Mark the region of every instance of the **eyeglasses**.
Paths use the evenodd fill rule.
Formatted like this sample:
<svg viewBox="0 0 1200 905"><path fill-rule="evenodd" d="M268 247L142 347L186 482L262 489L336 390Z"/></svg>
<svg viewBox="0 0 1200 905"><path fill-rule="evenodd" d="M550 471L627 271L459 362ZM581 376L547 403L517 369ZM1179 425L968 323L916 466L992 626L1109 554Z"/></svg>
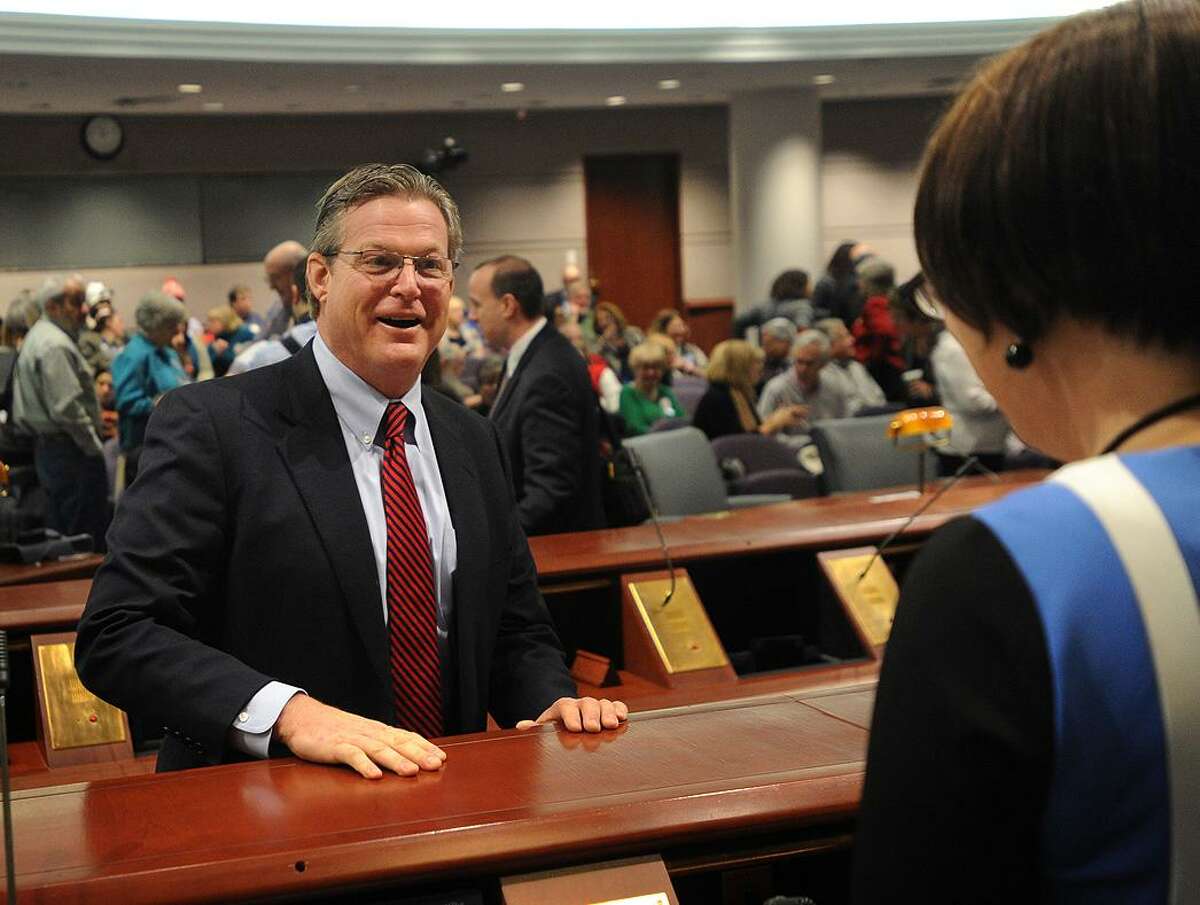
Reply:
<svg viewBox="0 0 1200 905"><path fill-rule="evenodd" d="M324 254L328 257L340 255L352 258L353 262L351 266L360 272L377 280L390 282L398 278L404 267L411 262L418 278L429 282L449 280L460 263L437 255L412 256L374 249L354 251L346 251L335 249Z"/></svg>
<svg viewBox="0 0 1200 905"><path fill-rule="evenodd" d="M945 309L942 303L936 296L926 279L922 280L913 290L913 301L918 310L925 316L934 320L941 321L945 319Z"/></svg>

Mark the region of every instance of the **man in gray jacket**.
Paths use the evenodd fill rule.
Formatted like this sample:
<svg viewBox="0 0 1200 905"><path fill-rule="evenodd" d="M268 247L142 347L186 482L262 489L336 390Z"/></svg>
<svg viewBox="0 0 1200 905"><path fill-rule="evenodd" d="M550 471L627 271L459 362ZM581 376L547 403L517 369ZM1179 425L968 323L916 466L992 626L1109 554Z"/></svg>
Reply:
<svg viewBox="0 0 1200 905"><path fill-rule="evenodd" d="M17 427L35 438L34 460L39 481L47 493L47 525L67 535L86 533L93 537L97 551L103 551L108 520L107 479L99 431L102 424L91 373L76 343L84 318L85 288L79 277L48 279L36 297L44 313L25 337L15 368L13 414Z"/></svg>

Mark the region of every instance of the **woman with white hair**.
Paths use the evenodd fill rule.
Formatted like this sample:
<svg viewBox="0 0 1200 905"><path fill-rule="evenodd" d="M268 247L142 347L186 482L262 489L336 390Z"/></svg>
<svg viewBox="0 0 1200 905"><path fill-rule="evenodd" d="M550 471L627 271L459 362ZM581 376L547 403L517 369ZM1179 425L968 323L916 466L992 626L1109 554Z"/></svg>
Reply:
<svg viewBox="0 0 1200 905"><path fill-rule="evenodd" d="M170 343L187 317L185 306L161 291L148 292L139 302L135 314L138 331L113 362L113 376L119 420L118 425L121 451L125 458L125 481L130 483L136 474L147 425L153 408L163 394L189 381Z"/></svg>
<svg viewBox="0 0 1200 905"><path fill-rule="evenodd" d="M634 380L622 387L620 398L620 413L624 419L626 436L635 436L646 433L654 423L664 418L686 418L686 413L670 388L663 383L663 378L669 368L669 358L666 348L660 343L648 340L632 348L629 357L629 364L634 374Z"/></svg>

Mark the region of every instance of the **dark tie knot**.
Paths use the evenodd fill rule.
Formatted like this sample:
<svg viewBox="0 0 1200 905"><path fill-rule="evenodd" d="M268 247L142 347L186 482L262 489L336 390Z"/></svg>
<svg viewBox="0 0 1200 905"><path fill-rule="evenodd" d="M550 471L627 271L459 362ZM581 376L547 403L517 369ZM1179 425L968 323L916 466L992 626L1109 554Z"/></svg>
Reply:
<svg viewBox="0 0 1200 905"><path fill-rule="evenodd" d="M402 440L409 415L409 411L402 402L390 402L385 412L383 424L385 439L388 442L398 438Z"/></svg>

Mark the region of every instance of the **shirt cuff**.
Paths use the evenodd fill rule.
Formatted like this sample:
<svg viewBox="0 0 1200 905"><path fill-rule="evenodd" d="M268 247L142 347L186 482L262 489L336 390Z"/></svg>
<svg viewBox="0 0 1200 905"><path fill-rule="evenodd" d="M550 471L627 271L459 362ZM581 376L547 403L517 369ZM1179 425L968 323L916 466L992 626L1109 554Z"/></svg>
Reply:
<svg viewBox="0 0 1200 905"><path fill-rule="evenodd" d="M283 708L294 695L307 693L302 689L272 680L259 690L249 701L235 719L229 739L231 745L243 753L262 759L267 758L274 727Z"/></svg>

